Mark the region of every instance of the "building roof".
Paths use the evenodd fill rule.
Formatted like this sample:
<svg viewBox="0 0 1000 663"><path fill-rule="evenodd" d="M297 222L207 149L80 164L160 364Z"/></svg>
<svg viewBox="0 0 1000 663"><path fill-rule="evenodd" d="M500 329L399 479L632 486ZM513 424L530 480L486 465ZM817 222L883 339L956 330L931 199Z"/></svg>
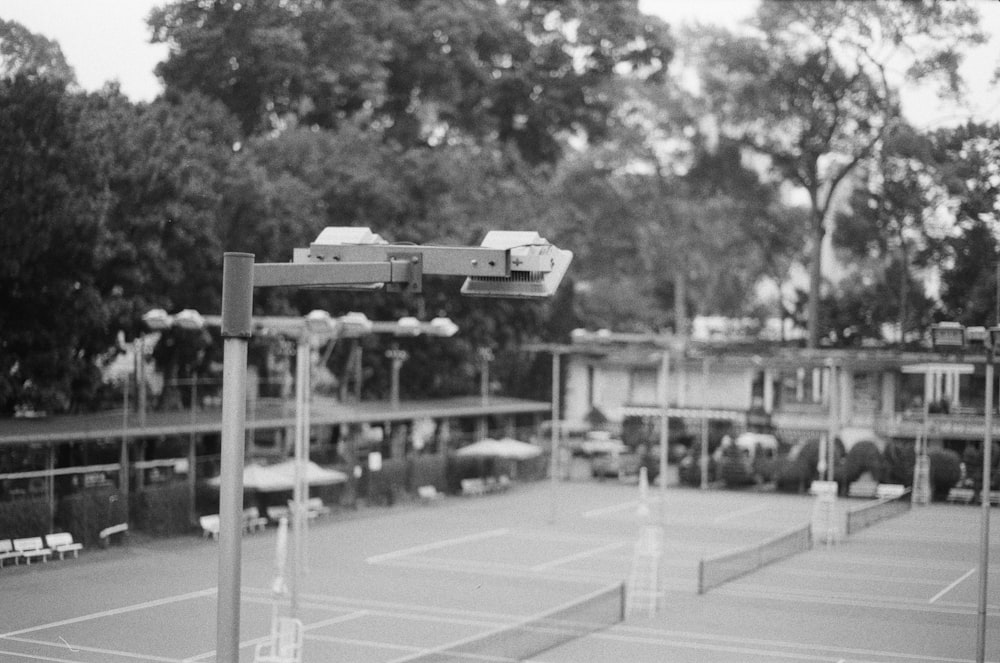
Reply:
<svg viewBox="0 0 1000 663"><path fill-rule="evenodd" d="M209 408L195 411L147 412L143 426L137 412L130 412L127 418L122 411L82 415L0 419L0 445L40 442L65 442L126 437L131 438L221 432L221 408ZM395 407L386 401L368 401L357 403L342 403L326 398L315 398L310 409L311 425L367 423L435 418L473 417L479 416L547 413L551 411L551 403L491 395L485 404L480 396L466 396L446 399L403 401ZM246 426L247 430L294 427L296 418L293 400L266 399L257 402L254 408L247 411Z"/></svg>

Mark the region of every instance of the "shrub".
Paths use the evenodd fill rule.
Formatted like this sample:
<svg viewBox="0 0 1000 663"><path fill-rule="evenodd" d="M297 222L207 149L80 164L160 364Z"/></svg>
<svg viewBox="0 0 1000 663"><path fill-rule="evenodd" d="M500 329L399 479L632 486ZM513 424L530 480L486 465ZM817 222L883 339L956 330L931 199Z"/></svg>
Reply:
<svg viewBox="0 0 1000 663"><path fill-rule="evenodd" d="M804 470L804 465L787 456L782 456L775 461L775 476L774 481L776 489L783 492L792 492L799 493L804 491L807 482Z"/></svg>
<svg viewBox="0 0 1000 663"><path fill-rule="evenodd" d="M929 475L931 487L934 499L945 499L950 489L956 485L961 479L961 459L957 452L949 449L930 449L928 455L930 464Z"/></svg>
<svg viewBox="0 0 1000 663"><path fill-rule="evenodd" d="M410 474L411 478L411 485L407 487L412 491L421 486L432 485L440 492L444 492L447 488L446 475L447 462L445 457L438 454L432 455L422 455L411 458L412 469Z"/></svg>
<svg viewBox="0 0 1000 663"><path fill-rule="evenodd" d="M147 486L133 498L134 512L134 520L136 528L154 536L163 537L184 533L190 529L190 500L186 483L175 483Z"/></svg>
<svg viewBox="0 0 1000 663"><path fill-rule="evenodd" d="M18 499L12 501L0 502L0 530L6 538L19 538L33 536L37 536L48 533L50 516L48 503L46 499Z"/></svg>
<svg viewBox="0 0 1000 663"><path fill-rule="evenodd" d="M84 490L62 498L59 502L57 513L57 521L63 529L73 534L75 540L87 546L93 546L99 544L99 532L104 528L128 521L126 502L116 488L97 488Z"/></svg>
<svg viewBox="0 0 1000 663"><path fill-rule="evenodd" d="M913 473L915 462L915 453L913 445L896 441L893 441L887 444L884 454L884 467L882 481L887 483L900 484L906 486L912 486Z"/></svg>
<svg viewBox="0 0 1000 663"><path fill-rule="evenodd" d="M876 444L872 441L864 440L856 443L847 454L845 459L843 476L844 482L848 485L856 481L866 472L870 472L875 482L881 482L884 474L884 459Z"/></svg>

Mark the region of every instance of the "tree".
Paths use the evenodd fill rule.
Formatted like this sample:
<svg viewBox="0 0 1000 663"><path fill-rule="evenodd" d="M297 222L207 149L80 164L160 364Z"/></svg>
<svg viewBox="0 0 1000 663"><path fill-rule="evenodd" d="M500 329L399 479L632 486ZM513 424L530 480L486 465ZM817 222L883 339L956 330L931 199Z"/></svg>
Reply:
<svg viewBox="0 0 1000 663"><path fill-rule="evenodd" d="M521 0L503 3L438 0L369 2L361 0L251 0L244 2L180 0L154 12L150 21L154 41L170 45L170 56L156 69L170 90L197 90L224 103L240 119L245 135L296 124L332 129L357 119L402 148L494 139L515 147L531 163L552 162L560 156L561 133L598 137L603 133L612 102L601 87L624 67L643 77L663 76L672 48L664 23L639 13L635 2L554 2L550 0Z"/></svg>
<svg viewBox="0 0 1000 663"><path fill-rule="evenodd" d="M970 325L990 325L996 323L996 275L999 255L997 241L1000 199L1000 124L971 124L937 131L932 137L932 157L949 197L950 223L940 223L928 229L929 241L927 259L941 266L941 298L943 319L955 320Z"/></svg>
<svg viewBox="0 0 1000 663"><path fill-rule="evenodd" d="M871 161L867 181L858 181L851 195L848 209L837 215L833 239L836 246L844 247L853 258L875 266L873 279L883 283L889 271L894 272L897 290L889 298L896 310L896 324L900 341L905 342L911 330L920 336L928 321L931 303L914 285L912 270L916 266L915 261L926 246L925 233L945 207L946 200L931 158L929 140L902 124L888 135L877 157ZM886 324L890 320L880 319L877 324Z"/></svg>
<svg viewBox="0 0 1000 663"><path fill-rule="evenodd" d="M738 36L717 29L704 29L697 35L704 91L727 132L766 157L783 177L806 192L810 202L809 227L811 238L809 313L809 345L818 344L820 287L822 276L821 249L838 185L860 164L875 152L882 138L899 117L898 82L889 74L890 66L905 59L910 79L942 79L948 89L958 92L961 80L958 71L963 44L982 42L976 11L962 3L859 3L839 2L763 2L753 24L759 31Z"/></svg>
<svg viewBox="0 0 1000 663"><path fill-rule="evenodd" d="M62 81L70 86L77 82L72 68L67 62L58 44L41 35L33 33L17 22L0 20L0 78L9 78L17 75L45 77Z"/></svg>
<svg viewBox="0 0 1000 663"><path fill-rule="evenodd" d="M67 95L65 81L21 74L0 81L0 193L0 242L6 249L0 257L0 387L0 411L9 415L19 408L59 412L79 407L95 390L101 379L93 362L114 342L108 333L108 308L95 276L102 256L101 225L110 203L102 157L93 142L85 139L83 106L79 98Z"/></svg>

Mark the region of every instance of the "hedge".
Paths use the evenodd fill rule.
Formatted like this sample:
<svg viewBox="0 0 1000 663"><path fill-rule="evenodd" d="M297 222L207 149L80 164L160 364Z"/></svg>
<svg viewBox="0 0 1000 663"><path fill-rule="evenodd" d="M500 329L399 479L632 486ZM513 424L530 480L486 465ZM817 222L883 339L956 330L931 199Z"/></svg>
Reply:
<svg viewBox="0 0 1000 663"><path fill-rule="evenodd" d="M117 489L111 488L98 488L81 491L62 498L59 502L57 513L57 524L64 530L73 534L75 540L86 547L99 545L99 532L104 528L127 521L126 503Z"/></svg>
<svg viewBox="0 0 1000 663"><path fill-rule="evenodd" d="M0 537L7 538L19 538L33 536L38 536L48 533L49 523L49 508L47 499L21 499L5 502L0 502Z"/></svg>
<svg viewBox="0 0 1000 663"><path fill-rule="evenodd" d="M137 529L158 537L166 537L185 533L191 528L190 515L190 500L187 483L172 483L145 487L141 492L133 496L133 521Z"/></svg>

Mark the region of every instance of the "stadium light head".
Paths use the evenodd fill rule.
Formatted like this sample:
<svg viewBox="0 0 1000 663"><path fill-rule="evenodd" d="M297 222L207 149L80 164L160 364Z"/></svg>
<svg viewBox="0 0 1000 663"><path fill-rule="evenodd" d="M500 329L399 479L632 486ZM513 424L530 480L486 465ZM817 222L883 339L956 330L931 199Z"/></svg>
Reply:
<svg viewBox="0 0 1000 663"><path fill-rule="evenodd" d="M960 323L954 322L943 322L931 326L932 343L935 349L955 349L964 347L965 343L965 329Z"/></svg>
<svg viewBox="0 0 1000 663"><path fill-rule="evenodd" d="M461 288L461 293L469 296L523 298L544 298L554 294L572 261L573 255L571 251L558 249L540 236L537 232L525 231L489 231L480 245L485 248L502 249L508 251L509 269L507 276L469 276Z"/></svg>
<svg viewBox="0 0 1000 663"><path fill-rule="evenodd" d="M173 318L164 309L158 308L149 311L142 316L142 319L147 328L154 331L162 331L167 329L173 325Z"/></svg>
<svg viewBox="0 0 1000 663"><path fill-rule="evenodd" d="M986 328L982 326L971 326L965 328L965 341L967 345L981 348L986 347L990 340L988 332Z"/></svg>
<svg viewBox="0 0 1000 663"><path fill-rule="evenodd" d="M372 333L373 328L373 324L364 313L358 312L351 312L339 317L338 320L342 336L354 338L360 337Z"/></svg>
<svg viewBox="0 0 1000 663"><path fill-rule="evenodd" d="M318 309L309 312L305 317L305 324L308 331L311 335L319 337L330 337L336 335L338 330L338 323L327 311Z"/></svg>
<svg viewBox="0 0 1000 663"><path fill-rule="evenodd" d="M459 326L448 317L435 317L427 325L427 333L435 336L447 338L455 335L459 330Z"/></svg>
<svg viewBox="0 0 1000 663"><path fill-rule="evenodd" d="M192 331L193 330L200 330L204 328L206 324L203 316L197 311L193 309L185 309L173 316L173 325L181 329Z"/></svg>
<svg viewBox="0 0 1000 663"><path fill-rule="evenodd" d="M398 336L419 336L422 332L420 321L416 317L406 316L399 319L396 324L395 334Z"/></svg>

